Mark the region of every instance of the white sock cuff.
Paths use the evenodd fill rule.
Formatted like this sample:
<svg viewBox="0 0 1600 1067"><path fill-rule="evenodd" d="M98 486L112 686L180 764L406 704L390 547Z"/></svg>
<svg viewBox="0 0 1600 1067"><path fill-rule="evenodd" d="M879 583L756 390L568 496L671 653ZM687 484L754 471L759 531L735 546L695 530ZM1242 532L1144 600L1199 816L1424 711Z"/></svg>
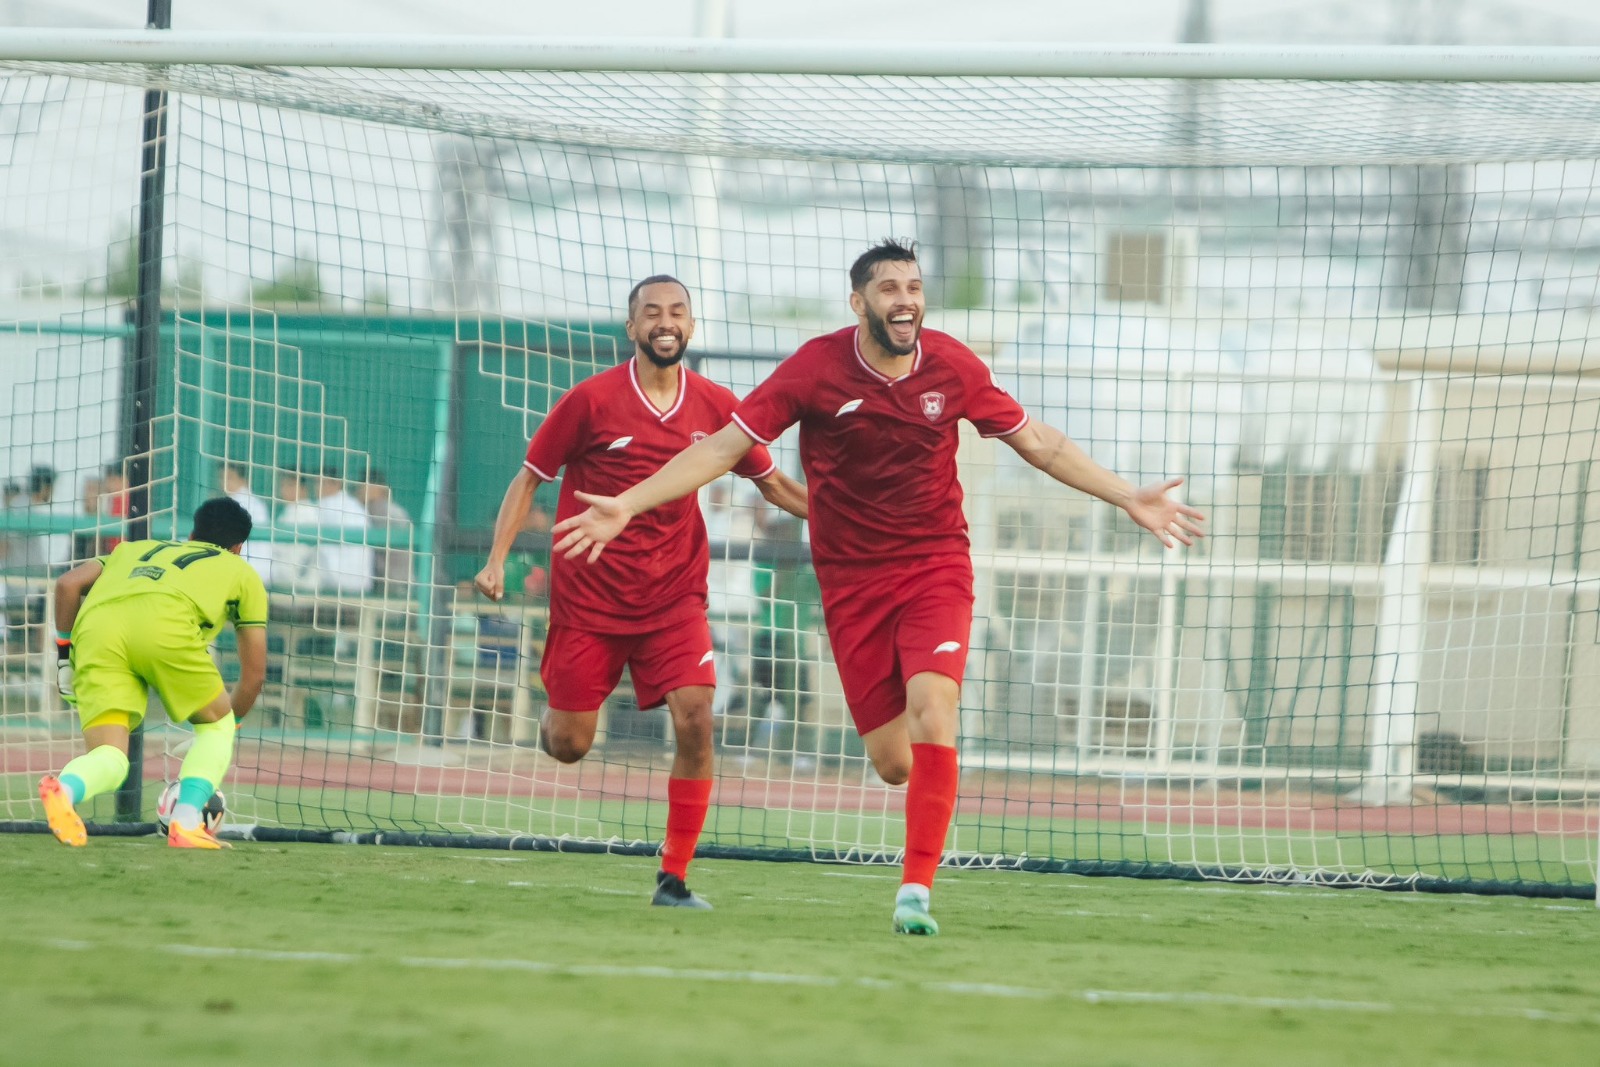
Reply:
<svg viewBox="0 0 1600 1067"><path fill-rule="evenodd" d="M915 883L905 883L900 886L896 896L896 904L916 901L927 907L930 901L931 893L930 887Z"/></svg>

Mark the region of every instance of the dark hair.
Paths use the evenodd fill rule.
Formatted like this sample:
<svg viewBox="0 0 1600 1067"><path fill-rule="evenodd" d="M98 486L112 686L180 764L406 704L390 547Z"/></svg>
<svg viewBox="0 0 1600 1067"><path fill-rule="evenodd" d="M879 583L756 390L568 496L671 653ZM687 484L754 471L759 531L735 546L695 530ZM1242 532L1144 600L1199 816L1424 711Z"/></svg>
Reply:
<svg viewBox="0 0 1600 1067"><path fill-rule="evenodd" d="M241 544L248 539L253 529L253 521L244 507L229 497L223 496L210 499L201 504L195 512L191 539L225 547Z"/></svg>
<svg viewBox="0 0 1600 1067"><path fill-rule="evenodd" d="M341 469L337 466L333 464L328 464L323 466L321 473L322 479L343 481L343 475Z"/></svg>
<svg viewBox="0 0 1600 1067"><path fill-rule="evenodd" d="M55 469L47 465L36 465L31 469L28 482L30 495L37 495L43 491L53 489L56 479Z"/></svg>
<svg viewBox="0 0 1600 1067"><path fill-rule="evenodd" d="M676 277L666 274L655 274L640 281L633 287L628 296L627 307L627 317L631 322L638 310L639 296L643 288L650 285L666 283L675 284L684 289L686 301L692 303L689 299L687 286Z"/></svg>
<svg viewBox="0 0 1600 1067"><path fill-rule="evenodd" d="M364 484L386 486L387 484L383 470L373 467L368 470Z"/></svg>
<svg viewBox="0 0 1600 1067"><path fill-rule="evenodd" d="M877 264L885 262L917 262L916 241L902 243L893 238L884 238L881 242L871 247L854 261L850 269L851 289L860 292L871 281Z"/></svg>

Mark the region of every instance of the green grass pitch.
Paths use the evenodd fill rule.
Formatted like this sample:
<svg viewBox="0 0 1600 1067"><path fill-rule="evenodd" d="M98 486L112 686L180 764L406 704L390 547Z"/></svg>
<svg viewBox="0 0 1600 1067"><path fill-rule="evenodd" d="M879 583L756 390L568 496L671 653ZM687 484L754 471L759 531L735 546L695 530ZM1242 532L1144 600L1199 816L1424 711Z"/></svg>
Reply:
<svg viewBox="0 0 1600 1067"><path fill-rule="evenodd" d="M886 868L740 862L698 862L690 882L718 906L711 914L647 908L654 862L624 857L245 843L222 855L169 851L156 839L95 839L82 851L29 835L0 837L2 1062L243 1065L296 1063L1087 1064L1445 1064L1592 1063L1600 1043L1600 913L1586 902L1152 882L999 872L944 872L935 888L941 938L895 938L887 929L896 873Z"/></svg>

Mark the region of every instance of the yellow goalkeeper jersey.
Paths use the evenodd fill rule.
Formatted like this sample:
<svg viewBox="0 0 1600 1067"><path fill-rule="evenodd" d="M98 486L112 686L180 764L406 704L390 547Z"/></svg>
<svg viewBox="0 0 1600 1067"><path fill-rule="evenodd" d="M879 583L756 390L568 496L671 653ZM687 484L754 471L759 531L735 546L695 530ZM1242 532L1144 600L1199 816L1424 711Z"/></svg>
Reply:
<svg viewBox="0 0 1600 1067"><path fill-rule="evenodd" d="M249 563L222 547L198 541L143 540L123 543L98 560L105 570L91 588L80 611L79 619L109 604L125 604L136 598L160 597L150 605L164 614L175 611L191 618L197 630L209 642L216 629L227 621L238 627L267 625L268 597L260 576Z"/></svg>

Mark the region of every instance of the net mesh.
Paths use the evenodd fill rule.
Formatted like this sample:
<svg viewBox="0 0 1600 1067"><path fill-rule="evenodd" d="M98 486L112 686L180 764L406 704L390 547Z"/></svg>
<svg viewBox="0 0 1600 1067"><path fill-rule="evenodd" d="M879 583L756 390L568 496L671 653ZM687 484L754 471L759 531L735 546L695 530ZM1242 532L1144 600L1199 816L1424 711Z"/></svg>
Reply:
<svg viewBox="0 0 1600 1067"><path fill-rule="evenodd" d="M963 791L950 844L957 861L1144 873L1504 886L1564 893L1593 882L1600 773L1600 547L1586 531L1600 402L1591 372L1597 269L1595 86L596 74L35 64L0 68L0 331L5 475L21 486L4 511L6 642L0 721L4 818L37 819L33 780L74 753L77 723L52 692L49 579L125 533L141 108L146 88L169 90L163 309L149 471L152 533L175 536L198 501L226 488L255 510L262 533L249 551L273 590L269 683L227 785L231 823L294 831L473 833L620 848L661 839L671 727L618 690L590 758L562 767L536 750L552 498L540 497L512 556L507 602L491 605L470 591L501 497L544 413L571 384L628 356L621 305L634 280L661 271L684 277L697 301L697 369L743 394L804 338L847 322L845 265L879 235L918 237L932 296L929 323L969 342L1024 405L1133 481L1182 474L1213 535L1197 549L1167 554L1115 511L1046 480L998 442L964 437L962 455L979 599L962 710ZM718 784L705 840L710 851L892 861L900 850L902 793L877 780L848 721L801 531L731 478L701 496L714 547L711 610L719 647ZM153 714L145 776L172 777L188 735ZM50 493L28 493L36 467L54 472ZM792 435L775 455L800 476Z"/></svg>

